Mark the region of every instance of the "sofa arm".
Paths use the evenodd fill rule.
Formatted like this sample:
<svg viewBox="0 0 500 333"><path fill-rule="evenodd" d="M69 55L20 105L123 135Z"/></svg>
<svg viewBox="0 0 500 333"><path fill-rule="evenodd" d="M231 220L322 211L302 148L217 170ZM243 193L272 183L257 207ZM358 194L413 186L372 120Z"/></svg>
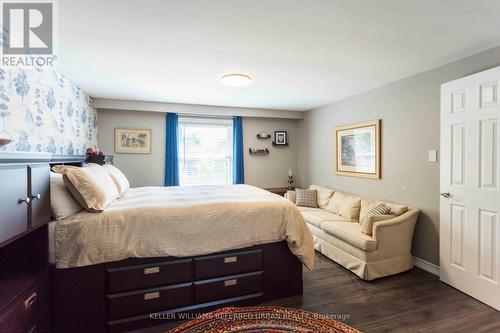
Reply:
<svg viewBox="0 0 500 333"><path fill-rule="evenodd" d="M415 226L418 217L419 211L413 208L409 208L407 212L399 216L392 219L382 221L378 221L373 224L373 236L377 241L377 250L379 251L381 258L403 255L411 253L412 240Z"/></svg>

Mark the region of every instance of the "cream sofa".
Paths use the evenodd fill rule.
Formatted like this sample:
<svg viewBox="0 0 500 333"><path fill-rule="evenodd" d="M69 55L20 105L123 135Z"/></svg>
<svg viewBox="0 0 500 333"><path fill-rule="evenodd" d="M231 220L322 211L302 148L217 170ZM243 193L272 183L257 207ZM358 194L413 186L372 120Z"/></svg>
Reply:
<svg viewBox="0 0 500 333"><path fill-rule="evenodd" d="M346 268L350 270L364 280L371 280L409 270L413 267L413 259L411 253L411 247L414 229L419 213L417 209L388 202L349 195L351 205L359 200L358 214L354 213L339 215L339 211L342 212L342 204L332 205L334 190L312 184L310 188L318 190L318 202L319 208L302 207L298 206L314 238L315 249ZM383 203L391 209L391 214L386 220L374 222L371 231L371 235L362 232L362 227L358 220L360 215L366 215L370 207L376 203ZM287 193L287 197L293 201L295 193ZM349 219L344 215L355 215Z"/></svg>

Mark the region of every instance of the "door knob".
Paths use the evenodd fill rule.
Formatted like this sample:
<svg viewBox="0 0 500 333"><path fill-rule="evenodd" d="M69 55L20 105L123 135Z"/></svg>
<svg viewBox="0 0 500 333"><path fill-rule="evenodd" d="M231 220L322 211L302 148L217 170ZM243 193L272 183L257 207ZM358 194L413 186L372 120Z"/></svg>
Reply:
<svg viewBox="0 0 500 333"><path fill-rule="evenodd" d="M33 200L37 200L41 199L41 194L35 194L37 195L32 195L31 198Z"/></svg>
<svg viewBox="0 0 500 333"><path fill-rule="evenodd" d="M442 197L446 198L450 198L451 196L450 192L444 192L440 194Z"/></svg>

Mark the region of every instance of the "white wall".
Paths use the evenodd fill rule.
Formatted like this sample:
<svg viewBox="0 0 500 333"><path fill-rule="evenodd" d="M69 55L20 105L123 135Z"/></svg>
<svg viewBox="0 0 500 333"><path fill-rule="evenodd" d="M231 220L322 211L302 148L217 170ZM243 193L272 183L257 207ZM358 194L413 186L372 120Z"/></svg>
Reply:
<svg viewBox="0 0 500 333"><path fill-rule="evenodd" d="M99 133L98 140L99 148L107 154L113 155L115 165L123 171L129 179L132 187L147 186L163 186L164 182L165 123L165 113L158 112L98 109L98 125ZM245 183L261 187L274 187L287 186L287 175L289 166L296 171L296 120L292 119L258 118L244 116L243 121L245 168ZM152 154L118 154L114 152L114 128L150 128L152 132ZM265 132L274 133L275 130L284 130L288 131L290 143L288 147L278 148L272 147L271 140L261 141L256 138L257 133ZM249 147L256 148L270 148L270 156L250 156L248 152Z"/></svg>
<svg viewBox="0 0 500 333"><path fill-rule="evenodd" d="M439 265L439 164L426 161L428 150L439 149L440 137L440 84L477 72L500 65L500 47L479 54L381 87L310 111L305 113L305 119L298 124L298 167L303 187L313 183L329 186L339 190L411 205L420 209L421 213L416 227L413 250L413 255ZM334 175L334 157L333 131L336 126L360 122L373 119L382 119L382 180L374 180Z"/></svg>

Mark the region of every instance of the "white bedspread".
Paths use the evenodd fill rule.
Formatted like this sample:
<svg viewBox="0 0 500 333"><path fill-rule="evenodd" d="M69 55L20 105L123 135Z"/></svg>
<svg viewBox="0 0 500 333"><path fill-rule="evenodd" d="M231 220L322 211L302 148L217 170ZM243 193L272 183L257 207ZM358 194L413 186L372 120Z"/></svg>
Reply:
<svg viewBox="0 0 500 333"><path fill-rule="evenodd" d="M146 187L131 189L121 198L113 202L101 213L81 212L73 216L57 222L55 232L56 268L65 268L83 266L135 257L177 256L179 257L200 255L283 240L287 240L290 249L307 268L312 269L314 264L314 251L312 237L303 220L301 213L294 204L282 197L249 185L226 186L154 187Z"/></svg>

